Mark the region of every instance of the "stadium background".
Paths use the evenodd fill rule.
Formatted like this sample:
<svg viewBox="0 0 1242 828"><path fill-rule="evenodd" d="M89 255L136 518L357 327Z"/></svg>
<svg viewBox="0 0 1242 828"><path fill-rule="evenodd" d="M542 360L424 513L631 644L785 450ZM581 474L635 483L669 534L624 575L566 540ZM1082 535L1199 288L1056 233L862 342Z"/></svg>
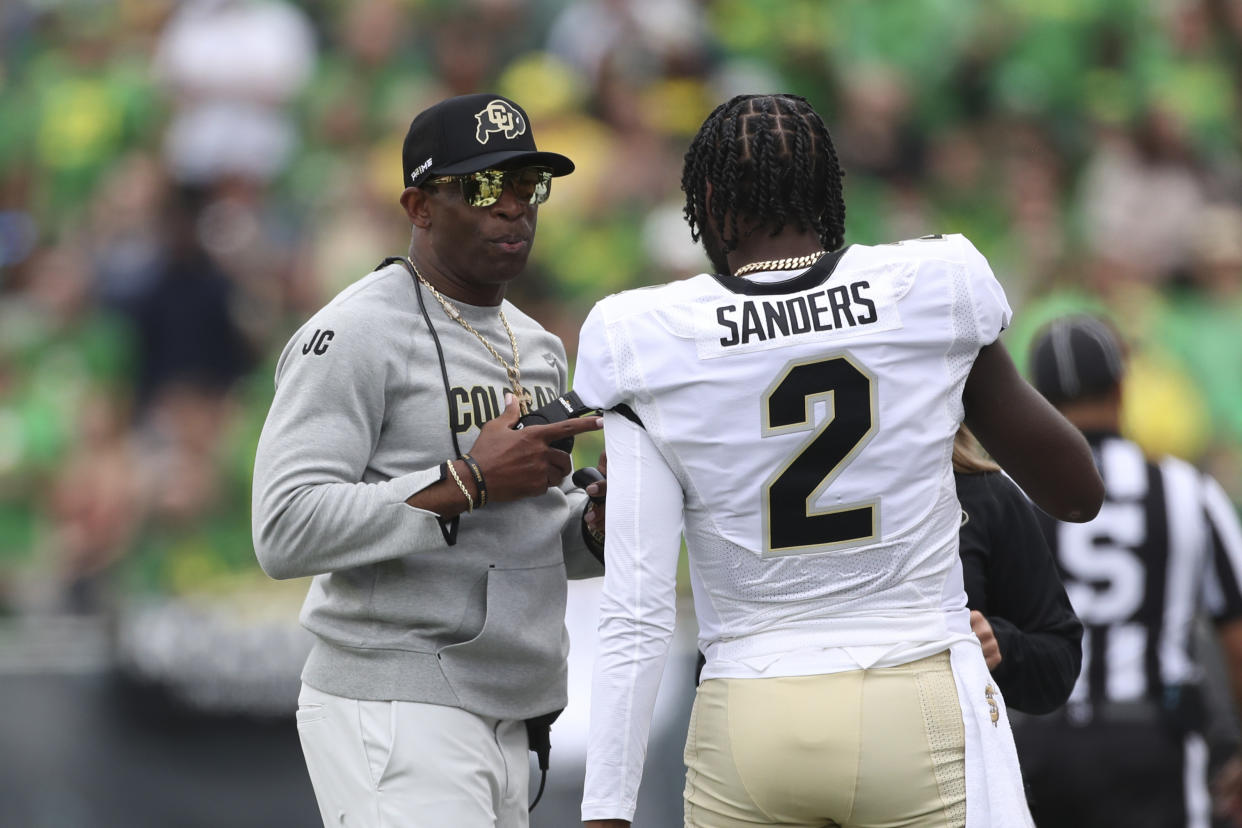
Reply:
<svg viewBox="0 0 1242 828"><path fill-rule="evenodd" d="M1242 156L1239 152L1242 4L1236 0L585 0L321 0L299 3L234 0L5 0L0 6L0 709L0 825L41 826L316 824L289 710L306 641L294 622L306 582L272 583L256 568L249 536L249 478L256 440L270 400L275 359L294 328L339 289L408 245L408 226L397 204L400 142L414 112L448 94L498 90L527 107L541 147L572 156L579 171L555 182L527 272L510 296L575 348L578 326L593 300L613 291L690 275L707 266L681 221L680 164L687 142L713 105L742 90L802 93L826 116L847 173L847 242L873 244L937 232L964 232L990 260L1017 314L1004 340L1021 366L1033 331L1052 314L1079 307L1108 312L1124 333L1133 356L1127 431L1153 453L1170 451L1209 469L1242 503ZM684 693L672 693L652 750L647 824L675 824ZM572 773L558 773L555 729L553 783L533 825L572 824ZM599 442L579 441L578 464L593 462ZM692 652L693 620L687 618L678 641Z"/></svg>

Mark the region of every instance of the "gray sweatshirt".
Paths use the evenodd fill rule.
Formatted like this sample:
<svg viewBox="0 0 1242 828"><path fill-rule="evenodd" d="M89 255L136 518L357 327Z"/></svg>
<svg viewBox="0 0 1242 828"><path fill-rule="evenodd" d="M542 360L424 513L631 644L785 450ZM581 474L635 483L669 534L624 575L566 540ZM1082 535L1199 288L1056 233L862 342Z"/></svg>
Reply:
<svg viewBox="0 0 1242 828"><path fill-rule="evenodd" d="M406 505L405 499L440 479L439 464L455 456L449 429L455 429L462 452L468 452L482 424L502 411L506 372L478 340L449 316L424 289L426 309L442 345L451 392L447 399L435 346L419 307L416 284L404 266L395 263L354 282L294 334L277 364L275 397L259 441L253 480L252 531L258 562L273 579L313 576L300 620L317 637L301 679L329 694L369 700L406 700L454 706L486 716L521 719L563 708L566 702L566 578L599 575L603 570L584 545L580 523L587 496L568 481L538 497L491 505L461 515L455 546L447 544L435 514ZM540 405L567 389L567 362L561 341L507 301L501 305L519 343L522 382ZM462 314L507 359L513 352L495 308L457 304Z"/></svg>

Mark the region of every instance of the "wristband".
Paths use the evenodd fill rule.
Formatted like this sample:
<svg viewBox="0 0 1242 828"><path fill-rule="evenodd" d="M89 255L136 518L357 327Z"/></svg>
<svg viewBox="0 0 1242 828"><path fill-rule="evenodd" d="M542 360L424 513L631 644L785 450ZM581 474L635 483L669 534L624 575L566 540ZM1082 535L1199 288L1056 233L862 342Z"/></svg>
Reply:
<svg viewBox="0 0 1242 828"><path fill-rule="evenodd" d="M470 472L474 479L479 495L479 507L487 506L488 500L488 496L487 489L482 471L477 461L468 453L462 455L462 458L466 463Z"/></svg>
<svg viewBox="0 0 1242 828"><path fill-rule="evenodd" d="M446 467L449 474L453 479L465 497L467 502L467 511L472 513L474 506L474 499L459 475L452 461L446 461Z"/></svg>

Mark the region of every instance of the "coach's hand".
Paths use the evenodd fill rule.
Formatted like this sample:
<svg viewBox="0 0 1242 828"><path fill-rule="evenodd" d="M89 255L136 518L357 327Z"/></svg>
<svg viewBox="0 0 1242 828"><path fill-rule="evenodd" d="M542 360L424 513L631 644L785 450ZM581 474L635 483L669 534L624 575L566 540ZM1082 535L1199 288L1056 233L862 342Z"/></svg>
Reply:
<svg viewBox="0 0 1242 828"><path fill-rule="evenodd" d="M1002 660L1002 655L992 627L985 616L980 612L971 610L970 617L972 630L981 643L987 667L992 671Z"/></svg>
<svg viewBox="0 0 1242 828"><path fill-rule="evenodd" d="M551 486L559 485L573 468L569 453L550 447L550 442L602 428L602 417L591 416L565 420L545 425L536 425L514 430L521 413L515 396L506 393L506 407L501 415L485 423L469 452L478 463L486 484L489 502L513 501L542 494Z"/></svg>
<svg viewBox="0 0 1242 828"><path fill-rule="evenodd" d="M614 819L608 819L604 820L589 820L584 823L585 828L630 828L631 824L630 820Z"/></svg>

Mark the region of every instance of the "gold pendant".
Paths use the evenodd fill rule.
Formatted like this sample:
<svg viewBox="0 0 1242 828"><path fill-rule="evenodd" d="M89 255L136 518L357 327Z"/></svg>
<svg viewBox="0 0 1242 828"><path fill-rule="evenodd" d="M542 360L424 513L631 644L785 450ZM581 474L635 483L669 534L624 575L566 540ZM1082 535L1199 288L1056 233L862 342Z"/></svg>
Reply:
<svg viewBox="0 0 1242 828"><path fill-rule="evenodd" d="M533 397L531 392L518 383L514 383L515 390L519 400L520 413L524 415L531 413L533 402Z"/></svg>

